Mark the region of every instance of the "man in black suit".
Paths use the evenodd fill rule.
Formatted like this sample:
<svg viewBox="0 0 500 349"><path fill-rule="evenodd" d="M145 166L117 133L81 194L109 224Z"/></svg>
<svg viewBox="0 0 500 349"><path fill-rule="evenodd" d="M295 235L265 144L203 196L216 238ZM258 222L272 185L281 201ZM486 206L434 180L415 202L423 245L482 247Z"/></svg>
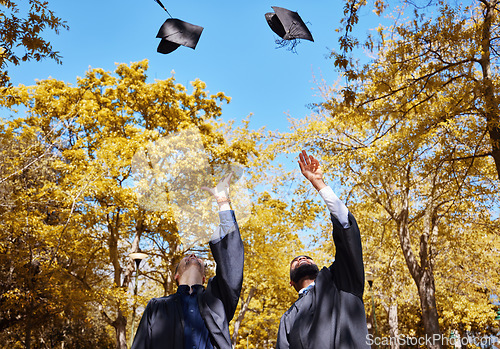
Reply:
<svg viewBox="0 0 500 349"><path fill-rule="evenodd" d="M184 257L177 267L175 278L179 288L176 293L166 297L156 298L150 300L144 312L131 349L231 349L231 342L229 330L229 322L232 318L236 309L242 286L244 255L243 245L234 213L230 208L229 191L230 174L214 188L201 188L210 192L217 201L219 208L220 226L211 239L209 244L216 263L216 275L208 281L206 290L203 286L205 279L204 261L193 254Z"/></svg>
<svg viewBox="0 0 500 349"><path fill-rule="evenodd" d="M290 285L298 291L300 297L285 313L281 318L278 335L276 349L353 349L368 348L366 319L362 297L364 289L364 272L360 234L356 221L352 215L331 189L323 180L323 174L317 159L302 150L298 162L302 173L310 182L323 198L330 212L333 225L333 238L336 248L335 260L329 268L325 267L320 271L318 267L310 257L303 255L293 259L290 266Z"/></svg>

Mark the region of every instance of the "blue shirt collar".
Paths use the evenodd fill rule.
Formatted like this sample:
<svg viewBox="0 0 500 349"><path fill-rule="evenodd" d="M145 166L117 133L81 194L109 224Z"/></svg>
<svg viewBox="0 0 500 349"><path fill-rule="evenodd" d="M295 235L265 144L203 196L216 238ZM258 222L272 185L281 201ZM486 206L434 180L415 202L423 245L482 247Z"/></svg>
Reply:
<svg viewBox="0 0 500 349"><path fill-rule="evenodd" d="M313 281L312 283L307 286L308 287L303 288L298 292L299 296L303 294L306 294L313 286L314 288L315 282Z"/></svg>

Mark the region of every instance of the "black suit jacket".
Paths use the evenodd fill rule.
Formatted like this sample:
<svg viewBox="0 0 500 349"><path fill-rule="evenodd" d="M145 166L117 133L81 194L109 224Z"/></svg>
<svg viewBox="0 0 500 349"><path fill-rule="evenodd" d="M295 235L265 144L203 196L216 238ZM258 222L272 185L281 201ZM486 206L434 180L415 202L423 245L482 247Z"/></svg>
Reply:
<svg viewBox="0 0 500 349"><path fill-rule="evenodd" d="M233 318L238 302L242 286L244 257L243 245L233 210L220 212L221 222L230 215L234 224L234 229L218 242L214 243L210 242L210 247L216 263L216 275L208 281L206 289L198 291L198 303L201 315L209 332L212 345L217 349L231 349L231 342L229 330L229 321ZM184 349L184 321L180 296L176 293L166 297L156 298L150 300L145 310L135 336L132 349Z"/></svg>
<svg viewBox="0 0 500 349"><path fill-rule="evenodd" d="M357 224L350 212L348 216L350 228L343 228L339 221L332 215L333 231L333 237L336 248L335 262L328 268L324 267L319 273L315 281L315 286L293 304L282 317L280 323L276 348L281 349L341 349L353 349L370 348L366 342L367 330L365 312L362 297L364 289L364 272L360 234Z"/></svg>

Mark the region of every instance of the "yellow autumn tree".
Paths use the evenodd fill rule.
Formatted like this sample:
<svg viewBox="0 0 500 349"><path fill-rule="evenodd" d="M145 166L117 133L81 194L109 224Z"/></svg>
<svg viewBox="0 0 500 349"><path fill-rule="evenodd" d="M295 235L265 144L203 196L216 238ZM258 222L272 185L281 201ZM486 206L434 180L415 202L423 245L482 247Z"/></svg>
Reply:
<svg viewBox="0 0 500 349"><path fill-rule="evenodd" d="M56 204L52 215L69 225L58 225L52 235L61 248L51 251L61 260L69 259L83 268L79 271L65 270L70 277L79 282L82 289L92 300L89 304L100 310L99 318L105 320L114 330L117 348L126 348L128 332L134 301L131 293L134 265L128 254L139 251L151 252L150 264L155 268L144 268L146 277L160 282L166 295L172 291L172 270L186 248L178 221L172 209L150 210L139 202L134 181L132 163L135 154L164 137L189 128L196 130L205 152L209 179L223 171L222 165L233 162L245 166L259 135L248 130L248 121L237 129L218 120L221 114L221 103L229 100L222 92L210 96L203 81L193 81L191 94L173 78L147 83L147 61L118 65L114 75L101 69L92 69L73 86L64 82L51 79L38 82L36 86L11 88L12 98L3 101L13 111L17 104L26 108L26 116L20 121L34 133L45 152L42 157L51 154L50 168L56 168L59 174L54 184L61 196L66 197L66 212ZM13 167L11 171L19 171L19 167ZM185 198L178 195L177 200Z"/></svg>
<svg viewBox="0 0 500 349"><path fill-rule="evenodd" d="M420 132L425 132L441 122L459 123L465 129L472 127L475 132L457 136L456 142L461 144L460 153L450 157L456 161L465 161L486 157L491 159L496 166L492 169L500 179L500 122L498 78L498 25L499 21L497 1L472 1L468 4L440 1L433 3L404 3L393 12L394 23L390 26L377 28L377 35L371 36L363 43L350 33L358 20L358 10L368 2L355 0L347 0L344 23L346 31L341 41L341 52L332 54L335 58L335 65L343 71L349 84L341 89L345 102L361 107L384 100L390 111L398 112L402 119L410 117L414 111L431 106L438 98L442 104L442 112L432 117L421 117ZM362 58L363 67L359 65L360 57L368 52L377 57L374 64L366 64ZM388 7L388 2L376 0L374 4L378 13ZM378 87L367 95L362 86L368 82ZM366 51L358 50L362 46Z"/></svg>
<svg viewBox="0 0 500 349"><path fill-rule="evenodd" d="M406 172L408 177L397 177L386 190L386 178L379 179L379 170L368 171L378 184L372 185L376 190L365 190L367 194L383 206L391 193L405 198L411 192L413 171L420 171L421 183L430 182L428 189L422 189L415 203L407 206L408 210L425 201L432 204L428 209L432 211L435 204L447 206L444 202L452 203L457 207L449 209L445 216L435 219L447 222L434 234L421 234L419 242L421 246L435 243L434 252L414 254L408 248L403 255L418 288L418 267L423 257L430 256L442 270L434 269L434 278L438 312L431 316L434 325L425 322L430 319L422 304L422 319L426 334L437 333L473 331L480 334L491 328L493 315L489 297L499 285L488 283L489 279L467 283L460 277L462 287L458 291L456 275L479 275L488 275L486 269L493 267L498 247L498 219L494 220L498 194L500 130L498 103L498 48L496 38L498 34L498 3L494 1L473 1L467 5L443 1L425 4L408 3L396 11L393 26L377 28L378 36L371 37L362 46L374 57L371 62L358 65L360 58L355 48L360 46L357 40L350 32L359 19L357 10L368 3L348 0L346 4L344 35L341 41L342 52L333 54L336 66L342 69L349 84L326 92L331 94L323 106L333 118L322 127L338 131L333 147L335 154L343 152L360 153L366 150L382 159L386 159L386 150L392 144L394 157L400 163L415 157L428 160L425 166L398 167L392 170L391 178ZM471 260L479 263L466 272L458 263L459 258L464 263ZM336 117L346 117L348 121L366 128L362 133ZM379 13L390 4L377 0L374 4ZM466 250L467 254L455 259L445 254ZM443 186L453 195L447 199L435 197L444 194ZM433 221L432 215L422 214L429 223ZM359 165L358 174L366 170L363 165ZM436 174L443 170L439 176L429 176L432 170ZM487 251L481 258L476 255L480 251ZM400 188L394 193L393 182ZM478 215L469 217L466 210ZM401 247L412 240L401 241ZM418 225L418 229L425 230L425 225ZM401 137L394 137L404 129ZM341 99L345 106L338 106ZM473 298L474 307L469 306ZM484 263L491 265L485 269Z"/></svg>
<svg viewBox="0 0 500 349"><path fill-rule="evenodd" d="M293 123L290 138L283 148L298 151L289 145L304 144L308 150L320 157L326 168L345 187L348 207L364 216L368 227L376 222L368 224L370 217L385 217L392 225L391 237L398 240L400 256L404 257L408 274L413 280L419 298L422 326L416 333L429 336L446 334L442 327L445 306L438 303L438 299L444 300L455 281L444 278L447 270L459 270L459 260L478 263L473 269L482 271L482 276L473 289L463 288L460 294L475 305L476 315L467 315L468 319L476 317L475 325L463 318L464 327L474 328L481 334L485 321L492 326L494 311L484 317L478 316L486 307L490 297L498 292L498 285L485 270L498 270L497 252L498 248L494 227L499 223L492 220L492 208L497 190L492 161L484 157L463 159L468 139L476 139L475 117L463 116L460 122L449 120L429 125L422 121L440 117L446 108L446 99L433 98L433 103L402 112L397 99L373 99L372 103L348 107L340 101L341 90L332 88L320 114ZM375 82L382 70L375 62L372 69L366 68L366 74L374 74L359 91L360 95L374 97L381 86ZM357 205L370 202L381 213L371 214L369 210L358 210ZM446 87L458 95L460 86L449 83ZM451 258L456 251L469 251L463 258ZM477 259L471 251L481 251L484 257ZM485 239L469 239L471 232ZM461 273L463 283L470 277ZM447 292L438 297L436 292ZM439 342L430 347L441 347ZM483 263L487 263L490 268L484 268ZM438 274L440 283L435 282ZM396 74L392 81L399 79ZM454 248L448 247L453 242Z"/></svg>
<svg viewBox="0 0 500 349"><path fill-rule="evenodd" d="M92 296L82 286L81 277L89 284L97 283L97 266L91 257L101 246L77 234L80 221L75 209L81 190L63 190L57 183L64 175L55 164L58 158L40 139L36 130L20 120L8 122L2 122L0 130L0 221L2 226L0 248L0 325L1 331L0 340L4 346L17 348L66 345L84 348L94 348L99 345L104 348L113 348L113 343L99 319L90 315L98 310L92 303Z"/></svg>

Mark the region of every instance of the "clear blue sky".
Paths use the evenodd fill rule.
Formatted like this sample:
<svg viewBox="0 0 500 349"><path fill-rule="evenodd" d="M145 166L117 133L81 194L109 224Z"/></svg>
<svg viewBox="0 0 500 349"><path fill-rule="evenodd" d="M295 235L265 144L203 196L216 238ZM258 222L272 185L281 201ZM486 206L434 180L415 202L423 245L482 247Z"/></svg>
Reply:
<svg viewBox="0 0 500 349"><path fill-rule="evenodd" d="M178 1L162 1L173 17L205 27L195 51L182 46L172 53L164 55L155 52L159 41L155 36L162 23L169 17L154 0L117 0L85 1L49 0L49 7L69 24L70 29L57 35L47 32L47 36L63 57L63 65L58 65L50 60L25 63L17 67L10 67L9 72L14 84L34 85L36 79L54 78L73 83L91 67L113 71L116 63L127 63L149 59L149 80L169 78L174 70L177 82L185 85L197 78L207 83L208 90L212 93L222 91L232 98L231 103L223 108L223 120L241 119L253 112L251 128L266 126L271 130L285 131L287 127L286 114L299 119L310 113L306 104L321 101L315 90L314 75L318 79L325 78L330 85L338 79L331 60L326 58L331 48L338 48L336 29L343 11L343 3L338 0L317 0L309 2L292 0L272 1L229 1L225 0L209 1L190 0ZM271 6L284 7L299 13L312 32L315 42L302 41L297 48L297 55L283 48L277 49L274 41L276 37L267 24L264 14L272 11ZM361 21L365 26L371 10L365 9Z"/></svg>

